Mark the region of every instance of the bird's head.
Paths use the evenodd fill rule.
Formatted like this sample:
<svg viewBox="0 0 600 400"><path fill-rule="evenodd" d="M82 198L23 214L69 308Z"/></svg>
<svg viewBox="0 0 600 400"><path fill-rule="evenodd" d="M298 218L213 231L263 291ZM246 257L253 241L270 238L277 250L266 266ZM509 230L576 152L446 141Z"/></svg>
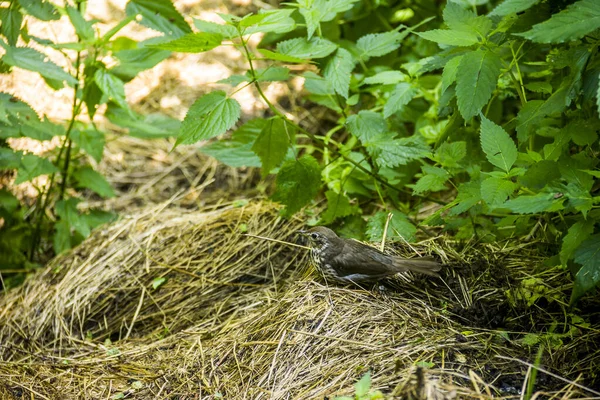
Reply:
<svg viewBox="0 0 600 400"><path fill-rule="evenodd" d="M339 240L339 238L335 232L328 228L321 226L317 226L309 229L308 230L298 231L298 233L304 236L308 239L310 246L314 248L321 249L325 248Z"/></svg>

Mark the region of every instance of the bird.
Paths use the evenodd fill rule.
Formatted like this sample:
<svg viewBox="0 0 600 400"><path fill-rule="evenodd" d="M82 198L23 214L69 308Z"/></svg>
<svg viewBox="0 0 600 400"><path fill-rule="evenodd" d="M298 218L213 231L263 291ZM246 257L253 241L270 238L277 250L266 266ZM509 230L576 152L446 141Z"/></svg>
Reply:
<svg viewBox="0 0 600 400"><path fill-rule="evenodd" d="M441 265L431 257L423 257L408 259L387 254L375 248L356 240L340 238L333 230L323 226L317 226L297 232L307 238L311 249L311 259L316 268L322 273L326 280L344 284L353 283L373 282L403 272L410 271L433 276L439 276L435 273L441 270Z"/></svg>

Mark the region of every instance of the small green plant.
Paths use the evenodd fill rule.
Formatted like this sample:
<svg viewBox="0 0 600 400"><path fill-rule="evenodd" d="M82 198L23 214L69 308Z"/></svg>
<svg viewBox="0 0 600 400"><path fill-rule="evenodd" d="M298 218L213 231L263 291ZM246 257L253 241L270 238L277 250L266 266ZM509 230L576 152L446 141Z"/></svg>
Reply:
<svg viewBox="0 0 600 400"><path fill-rule="evenodd" d="M44 116L40 117L29 105L9 93L0 93L0 170L4 172L3 180L14 180L15 185L29 183L37 193L32 203L17 198L12 190L0 189L0 271L21 272L10 275L3 274L4 284L9 287L21 280L26 270L47 259L52 252L59 253L74 246L89 235L91 229L113 218L114 214L98 210L83 210L78 207L85 189L105 198L116 195L108 182L95 168L102 158L106 135L93 122L101 104L107 104L105 115L114 122L130 129L131 133L146 137L164 137L179 126L179 122L156 116L151 123L131 110L125 98L124 84L142 71L152 67L169 56L170 52L150 47L154 42L188 34L191 30L169 0L152 1L132 0L127 4L126 17L102 35L96 25L97 21L84 18L87 1L66 2L63 8L48 1L13 0L0 2L0 71L9 74L14 67L37 72L51 89L71 88L73 95L70 118L66 121L51 121ZM76 32L77 41L59 44L48 38L37 37L28 33L27 22L33 20L52 21L66 17ZM39 155L13 149L9 143L18 137L40 142L58 139L59 145L46 153ZM161 35L139 43L129 38L117 35L121 29L135 20ZM56 50L53 54L62 57L62 68L37 48ZM19 40L29 45L22 47ZM104 62L112 58L110 65Z"/></svg>
<svg viewBox="0 0 600 400"><path fill-rule="evenodd" d="M335 397L335 400L369 400L384 399L383 394L378 390L371 390L371 379L370 372L365 373L359 381L354 384L355 392L354 396L341 396Z"/></svg>

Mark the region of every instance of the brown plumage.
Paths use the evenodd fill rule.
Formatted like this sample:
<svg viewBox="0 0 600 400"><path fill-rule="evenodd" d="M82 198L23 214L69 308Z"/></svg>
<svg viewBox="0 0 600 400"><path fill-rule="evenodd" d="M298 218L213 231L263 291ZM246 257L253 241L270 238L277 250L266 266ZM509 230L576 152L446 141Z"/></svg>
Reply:
<svg viewBox="0 0 600 400"><path fill-rule="evenodd" d="M367 245L355 240L341 238L329 228L317 226L308 230L298 232L308 238L311 249L311 256L316 267L322 272L326 279L344 283L354 282L352 283L373 281L407 271L416 272L433 276L437 276L436 272L440 270L442 266L430 257L407 259L386 254L373 247Z"/></svg>

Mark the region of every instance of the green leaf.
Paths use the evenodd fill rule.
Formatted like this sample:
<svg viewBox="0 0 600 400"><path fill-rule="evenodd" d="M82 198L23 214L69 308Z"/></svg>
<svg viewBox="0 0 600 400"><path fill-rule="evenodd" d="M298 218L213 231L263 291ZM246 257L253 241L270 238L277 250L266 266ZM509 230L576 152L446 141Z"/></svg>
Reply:
<svg viewBox="0 0 600 400"><path fill-rule="evenodd" d="M561 130L556 136L554 142L544 145L543 150L544 157L546 160L557 161L569 143L571 138L566 130Z"/></svg>
<svg viewBox="0 0 600 400"><path fill-rule="evenodd" d="M351 9L357 0L300 0L298 2L300 15L301 13L306 22L308 34L308 38L310 39L318 28L321 22L326 22L334 19L337 14Z"/></svg>
<svg viewBox="0 0 600 400"><path fill-rule="evenodd" d="M442 45L459 46L470 46L479 43L479 39L477 35L471 32L449 30L435 29L424 32L414 32L419 36L427 40L435 42Z"/></svg>
<svg viewBox="0 0 600 400"><path fill-rule="evenodd" d="M295 59L316 59L326 57L337 49L337 45L326 39L315 37L310 40L303 38L296 38L277 43L277 52Z"/></svg>
<svg viewBox="0 0 600 400"><path fill-rule="evenodd" d="M554 194L542 192L535 195L521 195L514 199L510 200L503 205L503 208L507 208L516 213L523 214L539 213L546 211L556 211L562 208L563 199L555 199Z"/></svg>
<svg viewBox="0 0 600 400"><path fill-rule="evenodd" d="M547 114L544 107L545 103L543 100L531 100L522 106L517 116L517 124L516 128L518 141L522 143L528 139L531 130L538 125L539 121L543 119Z"/></svg>
<svg viewBox="0 0 600 400"><path fill-rule="evenodd" d="M432 166L426 164L422 166L423 176L412 186L414 193L418 195L425 192L435 192L447 189L444 183L449 179L450 175L448 172L441 168Z"/></svg>
<svg viewBox="0 0 600 400"><path fill-rule="evenodd" d="M456 3L448 2L443 12L444 21L451 30L473 33L482 37L486 37L492 26L492 22L487 16L477 16L472 10L464 8Z"/></svg>
<svg viewBox="0 0 600 400"><path fill-rule="evenodd" d="M592 32L600 27L600 8L597 0L579 0L557 14L554 14L550 19L535 25L527 32L514 34L538 43L560 43L572 40L579 39Z"/></svg>
<svg viewBox="0 0 600 400"><path fill-rule="evenodd" d="M3 170L15 169L19 168L22 156L23 156L23 152L19 151L15 151L9 148L0 147L0 171Z"/></svg>
<svg viewBox="0 0 600 400"><path fill-rule="evenodd" d="M396 84L405 81L409 79L407 75L399 71L384 71L380 72L373 76L365 78L364 81L365 84L381 84L385 85L392 84Z"/></svg>
<svg viewBox="0 0 600 400"><path fill-rule="evenodd" d="M481 182L481 198L491 207L499 206L505 202L509 196L513 194L517 186L516 184L509 180L497 177L489 177Z"/></svg>
<svg viewBox="0 0 600 400"><path fill-rule="evenodd" d="M571 226L563 239L560 254L560 259L563 266L567 266L568 259L571 259L576 250L580 245L584 241L593 233L594 227L594 221L588 219L578 221Z"/></svg>
<svg viewBox="0 0 600 400"><path fill-rule="evenodd" d="M68 16L74 28L77 35L82 39L86 41L90 41L94 39L95 35L94 29L92 24L90 21L86 21L84 17L78 9L67 4L65 8Z"/></svg>
<svg viewBox="0 0 600 400"><path fill-rule="evenodd" d="M18 40L20 34L21 26L23 20L23 16L19 10L18 2L13 2L10 6L6 8L0 8L0 19L1 23L0 28L0 33L6 37L7 41L10 46L15 46Z"/></svg>
<svg viewBox="0 0 600 400"><path fill-rule="evenodd" d="M295 11L291 9L280 9L278 10L260 10L260 14L245 16L240 22L240 27L245 28L243 32L244 35L252 34L260 32L264 33L268 33L270 32L280 34L290 32L296 28L296 22L290 15Z"/></svg>
<svg viewBox="0 0 600 400"><path fill-rule="evenodd" d="M18 2L27 12L29 14L40 20L45 21L57 20L60 19L60 15L58 11L53 4L48 1L32 0L19 0Z"/></svg>
<svg viewBox="0 0 600 400"><path fill-rule="evenodd" d="M253 145L252 149L260 158L262 165L262 172L263 176L267 175L283 161L287 153L288 147L294 142L295 128L283 119L279 117L273 117L267 121Z"/></svg>
<svg viewBox="0 0 600 400"><path fill-rule="evenodd" d="M290 71L287 67L276 66L272 66L267 68L261 69L255 69L256 77L256 81L260 82L285 81L289 79L289 75Z"/></svg>
<svg viewBox="0 0 600 400"><path fill-rule="evenodd" d="M82 187L90 189L102 197L107 198L114 197L115 194L111 186L101 174L89 166L85 166L74 171L72 175L74 179L78 182L78 187Z"/></svg>
<svg viewBox="0 0 600 400"><path fill-rule="evenodd" d="M140 48L122 50L114 52L113 56L120 62L109 70L111 73L125 80L129 80L136 76L140 72L152 68L170 56L171 52L165 50L161 50L145 47L149 41L139 43Z"/></svg>
<svg viewBox="0 0 600 400"><path fill-rule="evenodd" d="M244 82L250 82L251 80L248 76L244 75L233 74L235 75L231 75L227 78L217 81L217 83L220 83L230 85L233 87L235 87ZM246 73L249 74L249 72Z"/></svg>
<svg viewBox="0 0 600 400"><path fill-rule="evenodd" d="M385 120L381 114L368 110L362 110L358 112L360 113L349 116L346 122L349 131L363 143L366 143L385 133L387 129L387 125Z"/></svg>
<svg viewBox="0 0 600 400"><path fill-rule="evenodd" d="M182 123L178 120L159 113L150 114L143 116L125 110L111 103L108 106L105 116L113 123L122 127L129 129L129 136L147 139L165 138L177 136Z"/></svg>
<svg viewBox="0 0 600 400"><path fill-rule="evenodd" d="M400 42L406 37L407 33L401 33L393 31L382 33L365 35L358 39L356 46L358 51L358 55L361 60L366 61L372 57L379 57L397 50L400 46Z"/></svg>
<svg viewBox="0 0 600 400"><path fill-rule="evenodd" d="M228 98L224 91L215 91L198 98L190 108L181 126L180 136L178 138L176 144L190 144L195 143L201 140L205 140L222 134L235 125L240 116L240 106L238 102L232 98Z"/></svg>
<svg viewBox="0 0 600 400"><path fill-rule="evenodd" d="M394 89L386 103L384 107L384 118L387 118L393 114L401 109L404 105L408 104L417 93L418 89L413 86L409 83L399 83Z"/></svg>
<svg viewBox="0 0 600 400"><path fill-rule="evenodd" d="M458 68L460 63L462 59L462 56L457 56L448 61L444 67L442 75L442 94L456 81L456 76L458 72Z"/></svg>
<svg viewBox="0 0 600 400"><path fill-rule="evenodd" d="M423 141L416 137L411 137L396 139L391 139L387 133L376 137L364 143L367 150L377 161L382 166L395 167L399 165L405 165L414 160L426 157L430 154L429 148Z"/></svg>
<svg viewBox="0 0 600 400"><path fill-rule="evenodd" d="M455 168L460 167L459 162L466 157L467 153L466 146L466 142L461 141L451 143L445 142L436 149L435 156L436 161L440 163L443 167L450 168Z"/></svg>
<svg viewBox="0 0 600 400"><path fill-rule="evenodd" d="M365 396L369 393L371 386L371 379L370 372L368 372L363 375L359 381L355 383L355 395L359 398L363 397L361 396Z"/></svg>
<svg viewBox="0 0 600 400"><path fill-rule="evenodd" d="M124 84L119 78L107 71L99 68L94 75L94 80L100 89L109 99L113 101L122 108L126 110L129 110L125 95Z"/></svg>
<svg viewBox="0 0 600 400"><path fill-rule="evenodd" d="M59 254L71 248L72 248L70 227L67 221L62 220L55 223L54 226L55 232L53 238L53 247L56 254Z"/></svg>
<svg viewBox="0 0 600 400"><path fill-rule="evenodd" d="M147 45L147 47L170 51L188 53L199 53L211 50L217 47L221 44L223 38L220 34L201 32L190 33L167 42L153 44Z"/></svg>
<svg viewBox="0 0 600 400"><path fill-rule="evenodd" d="M556 162L552 161L542 160L530 166L523 176L519 177L519 183L528 188L535 190L541 190L547 185L560 178L560 173Z"/></svg>
<svg viewBox="0 0 600 400"><path fill-rule="evenodd" d="M303 74L304 80L305 78L304 86L306 90L313 94L322 95L335 95L335 90L331 82L328 80L311 71L308 71Z"/></svg>
<svg viewBox="0 0 600 400"><path fill-rule="evenodd" d="M402 239L408 242L415 241L417 228L410 222L405 214L397 210L391 210L392 217L389 223L386 240L395 240ZM382 240L388 215L388 212L382 212L377 213L368 220L366 235L369 240L375 242L379 242Z"/></svg>
<svg viewBox="0 0 600 400"><path fill-rule="evenodd" d="M483 116L481 116L481 146L489 162L495 166L507 172L512 168L517 158L517 147L506 131Z"/></svg>
<svg viewBox="0 0 600 400"><path fill-rule="evenodd" d="M528 9L539 2L541 0L505 0L493 9L490 15L504 16L515 13L519 13Z"/></svg>
<svg viewBox="0 0 600 400"><path fill-rule="evenodd" d="M163 277L158 277L152 280L152 288L155 290L159 288L161 286L166 282L167 278Z"/></svg>
<svg viewBox="0 0 600 400"><path fill-rule="evenodd" d="M568 199L568 206L573 208L577 211L581 212L586 219L588 213L592 209L593 205L593 200L589 189L583 186L577 182L570 182L566 187L565 195Z"/></svg>
<svg viewBox="0 0 600 400"><path fill-rule="evenodd" d="M170 0L130 0L126 7L126 12L127 16L137 15L141 15L141 20L137 20L140 24L154 30L164 33L169 36L181 36L187 33L191 33L191 29L182 16L176 9Z"/></svg>
<svg viewBox="0 0 600 400"><path fill-rule="evenodd" d="M105 141L104 133L93 129L79 130L73 129L70 136L74 143L91 156L93 157L96 162L100 162L102 158Z"/></svg>
<svg viewBox="0 0 600 400"><path fill-rule="evenodd" d="M329 190L325 193L327 200L327 209L321 216L321 223L325 225L330 224L339 218L342 218L351 215L360 213L360 208L356 205L351 205L349 199L346 195L337 193L333 190Z"/></svg>
<svg viewBox="0 0 600 400"><path fill-rule="evenodd" d="M3 62L8 65L36 72L45 78L62 82L65 81L69 84L73 85L77 83L76 79L57 65L50 61L46 60L47 56L32 48L22 47L5 47L6 52L2 58Z"/></svg>
<svg viewBox="0 0 600 400"><path fill-rule="evenodd" d="M231 25L225 24L219 24L214 22L194 19L194 25L199 31L209 33L221 35L223 38L230 39L238 37L238 33L235 27Z"/></svg>
<svg viewBox="0 0 600 400"><path fill-rule="evenodd" d="M279 61L286 63L305 63L308 61L304 59L275 52L265 49L257 49L265 58L272 60Z"/></svg>
<svg viewBox="0 0 600 400"><path fill-rule="evenodd" d="M261 162L257 155L251 149L256 139L267 123L267 120L261 118L251 120L246 123L233 132L231 139L224 139L201 147L199 151L212 157L225 164L235 168L242 167L261 167Z"/></svg>
<svg viewBox="0 0 600 400"><path fill-rule="evenodd" d="M104 211L96 209L92 209L86 214L80 216L85 219L85 223L92 229L104 224L115 221L117 217L117 215L111 212Z"/></svg>
<svg viewBox="0 0 600 400"><path fill-rule="evenodd" d="M469 210L470 209L482 200L481 197L480 184L476 181L471 181L461 184L458 188L458 193L454 202L450 204L451 206L449 213L452 216L458 215ZM457 205L452 205L454 203Z"/></svg>
<svg viewBox="0 0 600 400"><path fill-rule="evenodd" d="M574 260L582 266L575 276L574 286L571 298L571 305L585 294L600 284L600 234L596 234L584 241L574 254Z"/></svg>
<svg viewBox="0 0 600 400"><path fill-rule="evenodd" d="M70 228L74 229L78 232L84 237L88 237L90 233L90 228L86 220L82 216L77 209L77 205L80 201L74 198L68 198L70 199L58 201L56 204L56 213L60 218L61 220L66 222Z"/></svg>
<svg viewBox="0 0 600 400"><path fill-rule="evenodd" d="M347 100L349 96L349 89L352 71L354 68L355 62L351 54L346 50L342 48L338 48L336 54L330 59L325 68L324 73L325 79L331 83L335 91Z"/></svg>
<svg viewBox="0 0 600 400"><path fill-rule="evenodd" d="M289 217L306 205L316 196L321 186L320 176L321 170L319 165L316 159L309 155L305 155L297 160L293 159L286 161L280 169L276 179L276 189L272 199L282 203L286 206L282 211L283 215Z"/></svg>
<svg viewBox="0 0 600 400"><path fill-rule="evenodd" d="M14 184L19 184L31 180L36 177L41 175L45 175L58 172L58 170L48 159L39 157L32 154L27 154L22 156L18 170L17 176Z"/></svg>
<svg viewBox="0 0 600 400"><path fill-rule="evenodd" d="M464 119L467 121L478 113L489 100L496 87L500 73L501 65L501 60L493 51L479 49L468 53L463 56L460 62L456 76L456 92L459 110Z"/></svg>

